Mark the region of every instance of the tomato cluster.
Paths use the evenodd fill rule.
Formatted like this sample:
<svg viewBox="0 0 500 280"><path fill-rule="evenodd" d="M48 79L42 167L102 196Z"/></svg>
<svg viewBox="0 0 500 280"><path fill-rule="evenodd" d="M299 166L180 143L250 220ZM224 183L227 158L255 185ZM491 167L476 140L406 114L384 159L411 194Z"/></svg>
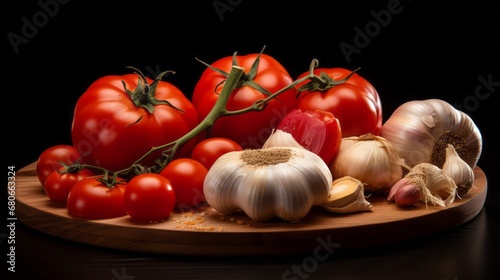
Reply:
<svg viewBox="0 0 500 280"><path fill-rule="evenodd" d="M167 219L173 210L182 211L199 207L204 204L203 185L205 176L215 161L224 153L262 146L274 129L279 128L291 133L304 147L318 153L328 164L336 154L343 136L368 133L379 134L382 119L380 100L376 91L365 79L350 71L338 68L314 70L317 77L292 87L293 80L285 68L271 56L259 54L225 57L208 66L201 76L190 100L174 85L162 80L165 72L154 80L145 77L137 69L135 74L102 77L94 82L79 99L75 107L71 131L73 145L57 145L42 152L37 162L37 175L49 199L67 210L72 216L90 219L104 219L129 215L132 220L143 222L155 222ZM231 93L225 107L229 113L247 108L281 90L282 94L270 100L259 110L241 114L230 114L214 120L207 135L196 130L216 104L228 73L235 64L246 70ZM181 137L190 136L173 154L168 153ZM297 79L312 74L310 70Z"/></svg>

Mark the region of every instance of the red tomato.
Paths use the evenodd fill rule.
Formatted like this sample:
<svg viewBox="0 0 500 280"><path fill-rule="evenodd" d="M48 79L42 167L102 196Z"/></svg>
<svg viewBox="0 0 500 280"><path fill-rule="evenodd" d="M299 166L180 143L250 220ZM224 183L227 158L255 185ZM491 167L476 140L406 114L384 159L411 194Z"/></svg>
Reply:
<svg viewBox="0 0 500 280"><path fill-rule="evenodd" d="M73 186L78 182L86 178L95 175L90 170L86 169L82 169L78 171L74 172L68 172L67 168L63 167L58 171L54 171L46 180L44 184L44 188L45 192L49 199L57 203L62 204L66 204L68 195ZM67 173L60 173L65 172Z"/></svg>
<svg viewBox="0 0 500 280"><path fill-rule="evenodd" d="M218 119L213 127L211 136L231 139L245 148L260 148L265 141L283 117L294 108L296 100L294 90L291 89L279 95L277 99L271 100L263 111L223 117ZM253 64L260 54L251 54L244 56L236 56L237 64L247 71L239 81L252 80L270 93L274 93L293 82L287 71L280 63L270 56L261 53L257 65ZM192 100L201 120L206 117L216 102L222 89L225 76L209 68L204 71L195 87ZM259 100L265 99L267 95L254 88L241 83L231 94L226 107L229 110L236 110L249 107ZM229 56L218 60L211 65L229 74L233 64L233 57Z"/></svg>
<svg viewBox="0 0 500 280"><path fill-rule="evenodd" d="M128 167L146 153L153 147L169 143L176 140L194 128L199 123L196 111L190 100L185 97L181 91L172 84L157 80L154 85L150 79L145 78L149 87L145 85L140 75L131 74L120 76L109 76L103 77L94 82L80 98L76 104L71 132L73 143L81 154L86 154L85 161L90 164L94 164L112 171L117 171ZM194 139L184 146L184 153L189 154L196 143ZM152 164L154 160L160 157L160 151L140 164ZM170 102L175 108L166 104L154 104L158 102Z"/></svg>
<svg viewBox="0 0 500 280"><path fill-rule="evenodd" d="M70 145L56 145L45 150L41 153L37 161L36 166L36 172L39 180L42 185L44 185L45 181L53 172L64 166L58 161L61 161L69 165L75 163L80 157L80 155L75 147Z"/></svg>
<svg viewBox="0 0 500 280"><path fill-rule="evenodd" d="M338 84L323 91L319 90L302 91L298 100L297 107L303 110L315 110L317 109L330 112L340 121L343 137L354 136L359 136L368 133L379 135L382 125L382 105L378 94L375 88L366 80L355 72L345 83ZM341 68L318 68L313 71L317 76L322 72L335 81L341 80L348 76L352 71ZM308 72L302 74L299 78L307 75Z"/></svg>
<svg viewBox="0 0 500 280"><path fill-rule="evenodd" d="M239 151L244 150L239 144L232 140L225 138L217 137L206 139L198 143L192 151L191 158L203 164L206 168L208 170L219 157L224 154L228 152L235 151Z"/></svg>
<svg viewBox="0 0 500 280"><path fill-rule="evenodd" d="M176 199L175 193L169 181L164 177L154 173L148 173L137 175L128 182L124 195L125 209L132 219L145 222L155 222L165 220L169 217L174 207Z"/></svg>
<svg viewBox="0 0 500 280"><path fill-rule="evenodd" d="M169 163L159 174L167 179L171 183L176 195L176 208L183 210L192 209L204 202L205 198L203 192L203 186L204 180L208 171L201 163L193 159L187 158L179 158Z"/></svg>
<svg viewBox="0 0 500 280"><path fill-rule="evenodd" d="M126 212L124 202L125 183L119 183L111 187L109 187L98 179L103 177L88 177L75 184L69 193L66 206L69 214L88 219L101 219L114 218L126 215ZM118 182L123 179L118 178Z"/></svg>
<svg viewBox="0 0 500 280"><path fill-rule="evenodd" d="M296 141L306 149L315 153L321 157L327 165L331 163L339 151L342 138L341 128L338 120L329 112L317 110L313 111L305 111L297 109L288 114L280 123L277 128L278 129L291 134Z"/></svg>

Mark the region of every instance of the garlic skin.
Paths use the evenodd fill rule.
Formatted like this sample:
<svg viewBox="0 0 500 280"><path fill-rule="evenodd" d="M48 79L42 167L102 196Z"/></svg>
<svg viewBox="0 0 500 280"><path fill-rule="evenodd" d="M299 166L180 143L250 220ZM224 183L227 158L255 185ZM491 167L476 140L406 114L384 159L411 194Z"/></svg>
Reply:
<svg viewBox="0 0 500 280"><path fill-rule="evenodd" d="M350 176L345 176L337 179L332 183L327 201L321 204L321 206L331 212L338 213L351 213L365 211L370 211L372 207L371 203L367 201L364 195L364 187L362 182Z"/></svg>
<svg viewBox="0 0 500 280"><path fill-rule="evenodd" d="M428 99L426 100L417 100L406 102L398 107L384 124L381 131L381 136L391 142L400 157L411 167L423 162L430 163L442 168L445 160L445 150L448 144L452 144L461 158L473 169L476 165L482 152L482 137L478 128L469 116L455 108L445 101L438 99Z"/></svg>
<svg viewBox="0 0 500 280"><path fill-rule="evenodd" d="M453 179L458 189L457 188L458 195L462 195L468 192L473 187L474 179L474 173L472 168L458 155L453 146L449 144L446 149L446 159L444 163L442 168L443 172Z"/></svg>
<svg viewBox="0 0 500 280"><path fill-rule="evenodd" d="M390 201L394 201L397 192L408 185L412 185L418 189L420 193L420 200L426 204L430 203L434 205L445 207L451 204L455 199L457 192L457 187L454 181L438 167L429 163L420 163L412 168L407 174L392 187L387 198Z"/></svg>
<svg viewBox="0 0 500 280"><path fill-rule="evenodd" d="M262 148L279 147L288 147L303 148L293 137L290 133L282 131L283 130L273 130L272 134L268 138L264 143Z"/></svg>
<svg viewBox="0 0 500 280"><path fill-rule="evenodd" d="M224 154L213 164L206 176L204 183L204 195L208 204L222 214L230 214L240 210L244 211L250 218L256 221L266 221L274 217L293 222L299 221L307 215L313 205L318 205L326 200L332 183L332 176L328 167L319 156L303 148L292 148L273 147L264 149L237 151Z"/></svg>
<svg viewBox="0 0 500 280"><path fill-rule="evenodd" d="M340 178L346 176L350 176L359 180L364 184L365 191L373 192L377 191L386 192L403 176L402 162L398 156L396 150L392 147L391 143L382 137L373 135L369 133L358 137L351 137L343 138L339 151L335 160L330 167L334 178Z"/></svg>

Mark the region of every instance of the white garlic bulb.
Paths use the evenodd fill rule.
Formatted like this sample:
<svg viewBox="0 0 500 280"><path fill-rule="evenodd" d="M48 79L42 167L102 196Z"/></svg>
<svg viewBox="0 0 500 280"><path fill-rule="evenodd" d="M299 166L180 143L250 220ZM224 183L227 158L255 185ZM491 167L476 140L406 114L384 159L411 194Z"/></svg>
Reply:
<svg viewBox="0 0 500 280"><path fill-rule="evenodd" d="M230 152L223 155L213 164L206 176L204 183L204 195L208 204L222 214L229 214L241 210L254 220L259 221L265 221L275 217L294 222L300 220L307 215L311 207L322 203L327 199L332 181L332 176L328 167L320 157L312 152L302 148L286 147L274 147L270 148Z"/></svg>
<svg viewBox="0 0 500 280"><path fill-rule="evenodd" d="M369 133L358 137L355 136L351 137L343 138L338 154L331 167L334 178L340 178L345 176L349 176L360 180L365 186L365 190L372 192L377 191L387 192L403 175L402 163L398 156L396 151L388 141L382 137L373 135Z"/></svg>
<svg viewBox="0 0 500 280"><path fill-rule="evenodd" d="M453 146L449 144L446 149L446 159L444 163L442 168L443 172L452 178L457 186L459 195L465 194L473 187L474 179L474 173L472 168L462 159L459 156L456 152Z"/></svg>
<svg viewBox="0 0 500 280"><path fill-rule="evenodd" d="M381 136L391 142L398 154L400 158L404 159L405 163L411 167L424 162L434 164L441 168L445 160L445 150L448 144L452 144L458 154L471 168L475 167L479 159L482 149L482 138L479 129L468 115L456 109L451 105L445 101L437 99L430 99L426 100L417 100L407 102L398 107L384 124L381 131Z"/></svg>

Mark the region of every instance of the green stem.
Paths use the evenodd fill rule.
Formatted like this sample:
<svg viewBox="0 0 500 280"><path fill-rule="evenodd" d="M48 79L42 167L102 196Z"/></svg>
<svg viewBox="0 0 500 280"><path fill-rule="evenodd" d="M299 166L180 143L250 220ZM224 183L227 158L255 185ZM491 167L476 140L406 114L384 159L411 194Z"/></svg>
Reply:
<svg viewBox="0 0 500 280"><path fill-rule="evenodd" d="M253 111L260 111L264 110L268 102L275 98L279 95L288 90L308 80L317 79L322 79L313 73L314 69L318 66L318 60L313 59L310 65L309 71L308 75L305 76L293 82L285 87L270 95L266 99L258 100L251 106L243 109L231 111L227 111L222 115L225 116L237 115Z"/></svg>
<svg viewBox="0 0 500 280"><path fill-rule="evenodd" d="M232 69L229 74L222 91L214 106L207 116L194 128L189 132L175 141L159 146L154 147L135 162L137 164L149 155L156 151L166 149L169 154L167 160L170 161L178 150L187 142L202 132L213 126L216 120L221 116L225 115L227 102L231 94L244 71L243 67L236 66L232 66Z"/></svg>

